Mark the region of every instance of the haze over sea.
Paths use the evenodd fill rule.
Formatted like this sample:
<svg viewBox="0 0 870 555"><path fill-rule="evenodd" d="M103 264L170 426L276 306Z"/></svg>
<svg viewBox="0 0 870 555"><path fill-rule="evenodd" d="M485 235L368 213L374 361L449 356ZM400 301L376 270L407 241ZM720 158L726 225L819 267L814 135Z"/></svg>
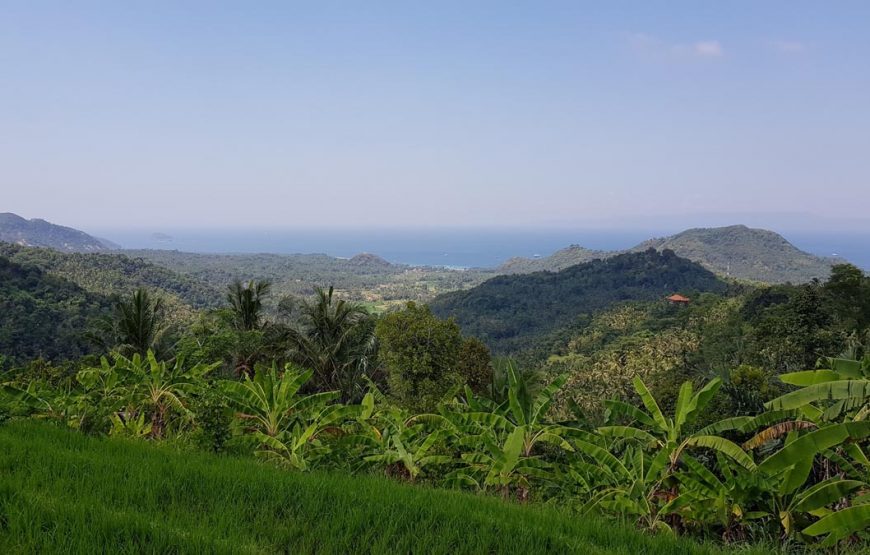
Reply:
<svg viewBox="0 0 870 555"><path fill-rule="evenodd" d="M103 230L95 234L115 242L128 249L165 249L204 253L322 253L339 257L348 257L364 252L376 254L394 263L462 268L477 267L494 267L515 256L545 256L572 244L599 250L616 250L629 248L649 238L670 235L677 230L588 230L542 229L536 230L496 229L276 229L208 230L163 229L159 231ZM802 250L821 256L835 256L870 270L870 232L830 232L808 231L784 233L785 238Z"/></svg>

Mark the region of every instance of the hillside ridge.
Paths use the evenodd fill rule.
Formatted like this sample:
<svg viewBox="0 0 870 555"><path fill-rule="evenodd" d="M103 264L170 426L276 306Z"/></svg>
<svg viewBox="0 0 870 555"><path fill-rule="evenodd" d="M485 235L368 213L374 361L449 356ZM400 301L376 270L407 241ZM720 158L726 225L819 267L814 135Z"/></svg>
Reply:
<svg viewBox="0 0 870 555"><path fill-rule="evenodd" d="M45 273L64 279L91 293L108 296L129 294L138 287L159 290L183 304L193 308L209 308L219 305L222 291L194 277L184 275L144 259L113 252L64 252L44 247L32 247L0 242L0 255L15 263L34 267Z"/></svg>
<svg viewBox="0 0 870 555"><path fill-rule="evenodd" d="M651 248L661 251L668 248L680 256L699 263L716 274L744 281L771 283L800 283L827 278L834 261L802 251L776 232L741 225L710 228L692 228L670 236L649 239L631 248L619 251L596 251L575 245L562 249L547 257L535 259L521 258L512 258L499 267L498 271L505 273L528 273L536 271L557 271L598 258L603 259L627 252L641 252Z"/></svg>
<svg viewBox="0 0 870 555"><path fill-rule="evenodd" d="M65 252L99 252L108 250L117 246L112 243L99 239L79 230L73 228L55 224L42 219L36 218L28 220L15 213L0 213L0 241L8 242L22 246L39 247L46 247Z"/></svg>

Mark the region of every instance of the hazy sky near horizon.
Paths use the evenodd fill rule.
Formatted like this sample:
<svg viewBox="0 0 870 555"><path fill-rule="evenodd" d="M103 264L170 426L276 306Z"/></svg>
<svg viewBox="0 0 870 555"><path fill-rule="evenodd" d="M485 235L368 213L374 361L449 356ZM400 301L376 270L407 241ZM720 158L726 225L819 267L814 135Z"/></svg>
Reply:
<svg viewBox="0 0 870 555"><path fill-rule="evenodd" d="M115 227L388 226L629 225L647 218L693 218L692 214L801 214L824 221L843 217L866 217L870 191L870 2L503 2L0 2L0 210L90 229Z"/></svg>

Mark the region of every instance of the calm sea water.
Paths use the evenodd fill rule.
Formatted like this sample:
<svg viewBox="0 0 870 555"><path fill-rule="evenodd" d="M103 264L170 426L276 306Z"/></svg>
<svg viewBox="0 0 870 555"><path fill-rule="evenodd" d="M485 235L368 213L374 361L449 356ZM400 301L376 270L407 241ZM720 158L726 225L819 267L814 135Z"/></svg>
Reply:
<svg viewBox="0 0 870 555"><path fill-rule="evenodd" d="M95 234L118 243L125 248L175 249L183 251L209 253L323 253L340 257L349 257L362 252L375 253L392 262L414 265L461 267L494 267L514 256L545 256L574 243L591 249L614 250L629 248L649 238L671 234L673 230L620 231L562 230L372 230L176 230L147 231L107 230ZM784 235L799 248L823 256L835 255L870 270L870 234L793 233Z"/></svg>

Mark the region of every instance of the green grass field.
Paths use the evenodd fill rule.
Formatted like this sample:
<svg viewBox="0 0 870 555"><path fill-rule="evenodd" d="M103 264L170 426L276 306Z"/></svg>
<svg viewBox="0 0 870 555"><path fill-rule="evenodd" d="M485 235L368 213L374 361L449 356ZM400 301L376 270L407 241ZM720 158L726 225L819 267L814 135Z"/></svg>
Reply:
<svg viewBox="0 0 870 555"><path fill-rule="evenodd" d="M39 422L23 421L0 425L0 553L565 553L712 553L712 548L664 537L650 537L608 521L576 518L554 508L512 505L493 498L405 485L385 479L328 474L300 474L277 469L252 460L197 453L184 453L143 443L89 437Z"/></svg>

